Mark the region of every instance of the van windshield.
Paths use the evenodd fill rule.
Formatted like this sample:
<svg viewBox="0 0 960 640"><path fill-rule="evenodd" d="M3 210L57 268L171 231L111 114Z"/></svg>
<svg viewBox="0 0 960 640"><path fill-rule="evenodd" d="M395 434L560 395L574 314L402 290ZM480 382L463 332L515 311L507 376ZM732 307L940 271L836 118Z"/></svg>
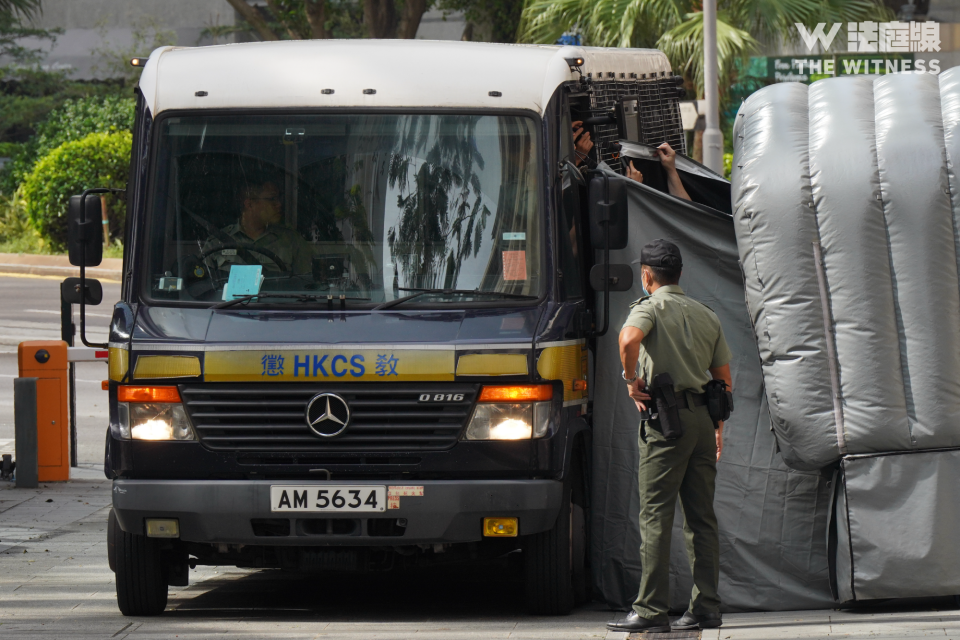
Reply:
<svg viewBox="0 0 960 640"><path fill-rule="evenodd" d="M541 295L541 234L535 120L521 116L449 114L331 114L327 115L249 115L170 117L161 120L153 186L152 213L146 236L148 297L156 301L216 303L241 295L259 294L252 303L287 306L342 297L358 305L383 303L419 292L413 303L499 302Z"/></svg>

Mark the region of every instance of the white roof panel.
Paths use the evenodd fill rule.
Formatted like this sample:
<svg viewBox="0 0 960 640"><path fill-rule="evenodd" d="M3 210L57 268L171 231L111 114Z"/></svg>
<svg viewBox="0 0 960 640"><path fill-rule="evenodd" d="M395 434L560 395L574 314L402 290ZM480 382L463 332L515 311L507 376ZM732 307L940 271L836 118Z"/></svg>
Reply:
<svg viewBox="0 0 960 640"><path fill-rule="evenodd" d="M583 74L616 74L660 75L671 70L663 52L646 49L614 49L410 40L309 40L235 44L197 48L165 47L153 52L141 75L140 86L153 115L172 109L318 107L438 107L521 108L540 113L560 83L577 78L563 58L584 56ZM501 92L501 97L491 97L489 92Z"/></svg>

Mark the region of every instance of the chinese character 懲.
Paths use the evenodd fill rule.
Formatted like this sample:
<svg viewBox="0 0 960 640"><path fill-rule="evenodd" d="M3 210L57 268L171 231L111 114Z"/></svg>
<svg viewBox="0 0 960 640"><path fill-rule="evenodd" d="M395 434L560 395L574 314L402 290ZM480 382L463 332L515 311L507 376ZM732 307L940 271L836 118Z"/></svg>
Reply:
<svg viewBox="0 0 960 640"><path fill-rule="evenodd" d="M263 368L262 375L274 376L283 375L284 358L280 355L268 355L263 356L261 360Z"/></svg>
<svg viewBox="0 0 960 640"><path fill-rule="evenodd" d="M376 374L379 376L398 375L396 368L399 362L397 358L391 354L389 356L385 354L378 354L376 362Z"/></svg>
<svg viewBox="0 0 960 640"><path fill-rule="evenodd" d="M878 35L879 52L909 52L911 48L910 36L911 32L911 24L902 22L885 22L879 24Z"/></svg>
<svg viewBox="0 0 960 640"><path fill-rule="evenodd" d="M852 22L848 23L848 52L878 52L878 23L869 21L858 23Z"/></svg>
<svg viewBox="0 0 960 640"><path fill-rule="evenodd" d="M931 51L940 51L940 24L936 22L927 21L925 22L910 22L910 30L911 50L920 52Z"/></svg>

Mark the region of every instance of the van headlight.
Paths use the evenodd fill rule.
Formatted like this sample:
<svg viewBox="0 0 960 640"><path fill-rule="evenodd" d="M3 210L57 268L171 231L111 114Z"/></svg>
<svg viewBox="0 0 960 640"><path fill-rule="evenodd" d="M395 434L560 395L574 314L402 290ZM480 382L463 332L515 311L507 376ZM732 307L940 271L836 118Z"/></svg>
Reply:
<svg viewBox="0 0 960 640"><path fill-rule="evenodd" d="M159 441L193 441L198 440L181 403L177 387L130 387L120 386L118 390L118 406L119 438L124 439ZM149 402L155 398L161 400L175 400L179 402Z"/></svg>
<svg viewBox="0 0 960 640"><path fill-rule="evenodd" d="M465 440L524 440L534 438L541 438L548 434L549 430L553 390L551 385L524 385L520 386L486 386L482 389L479 401L473 412L464 436ZM536 400L531 402L519 402L515 400Z"/></svg>

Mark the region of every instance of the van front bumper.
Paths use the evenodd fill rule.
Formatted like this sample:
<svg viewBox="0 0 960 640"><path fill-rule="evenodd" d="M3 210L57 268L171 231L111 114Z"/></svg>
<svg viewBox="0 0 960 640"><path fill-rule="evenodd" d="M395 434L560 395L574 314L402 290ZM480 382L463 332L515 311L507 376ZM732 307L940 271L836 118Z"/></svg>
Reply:
<svg viewBox="0 0 960 640"><path fill-rule="evenodd" d="M270 502L270 486L275 485L322 488L327 482L239 480L116 480L113 484L113 505L120 528L129 533L143 534L147 518L175 518L179 520L180 539L190 542L258 545L322 546L327 545L373 546L469 542L481 540L483 517L518 517L520 536L552 530L560 509L563 493L562 482L553 480L464 480L404 481L403 486L422 487L422 496L400 496L398 508L375 513L339 513L272 512ZM357 519L357 528L349 535L306 533L318 529L314 526L303 527L301 520L330 519ZM365 522L371 518L394 518L407 522L402 536L371 536ZM289 535L256 535L252 520L290 520ZM389 482L359 480L341 484L392 486Z"/></svg>

